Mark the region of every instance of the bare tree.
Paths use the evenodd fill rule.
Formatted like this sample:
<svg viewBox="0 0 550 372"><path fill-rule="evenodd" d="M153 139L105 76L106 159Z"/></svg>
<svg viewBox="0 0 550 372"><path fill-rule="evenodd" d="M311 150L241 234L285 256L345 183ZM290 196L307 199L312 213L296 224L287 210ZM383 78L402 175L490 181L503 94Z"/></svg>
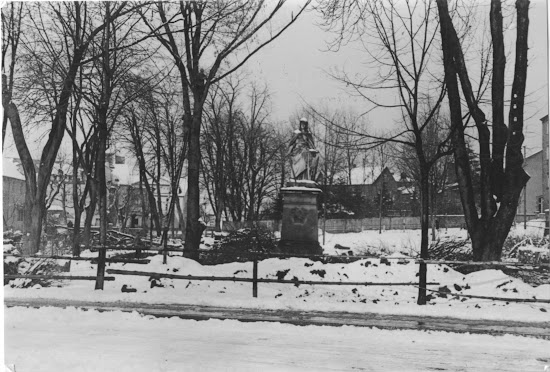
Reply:
<svg viewBox="0 0 550 372"><path fill-rule="evenodd" d="M474 92L468 70L462 44L454 25L457 20L453 20L446 0L437 0L441 30L442 49L451 119L453 150L458 184L467 227L472 241L474 259L480 261L500 260L503 244L514 220L521 192L529 177L522 168L523 158L522 154L525 93L526 88L529 19L528 14L529 0L516 0L516 33L514 76L512 86L508 125L506 125L504 117L505 63L502 6L500 0L492 0L489 15L493 49L491 99L492 122L490 124L481 108L478 95ZM479 215L476 201L472 171L472 165L468 153L461 99L465 99L469 117L473 118L477 131L480 165L480 188Z"/></svg>
<svg viewBox="0 0 550 372"><path fill-rule="evenodd" d="M378 136L363 132L349 131L364 140L357 142L358 146L371 147L381 143L389 142L400 143L414 149L420 169L421 223L421 258L428 258L429 231L429 172L439 157L443 156L448 152L446 139L438 145L436 153L432 156L426 152L423 134L432 118L438 110L445 93L445 87L437 73L437 68L433 61L432 53L438 29L438 21L432 0L405 2L374 0L343 3L331 0L319 2L318 9L326 21L326 28L336 31L337 36L332 46L336 48L352 39L361 41L377 76L361 78L350 77L343 71L333 76L349 86L368 103L369 107L366 112L376 109L395 110L401 113L401 127L397 132ZM426 304L426 287L421 283L417 303ZM426 283L426 264L420 264L420 282ZM393 92L391 99L385 100L377 92Z"/></svg>
<svg viewBox="0 0 550 372"><path fill-rule="evenodd" d="M200 224L199 188L201 159L200 136L204 107L209 92L212 86L241 67L255 54L282 34L302 13L309 1L294 14L289 21L278 28L271 24L283 7L284 1L280 0L271 9L262 1L202 2L181 2L174 4L160 2L143 12L142 20L170 55L180 75L183 95L184 116L183 121L188 129L189 140L187 226L185 249L190 257L197 257L200 240L204 227Z"/></svg>
<svg viewBox="0 0 550 372"><path fill-rule="evenodd" d="M218 84L211 92L205 112L206 119L203 123L202 138L203 145L202 164L203 185L207 192L215 217L215 227L217 231L221 231L222 214L227 212L226 208L227 190L230 180L230 174L234 169L233 159L231 158L236 134L235 125L237 98L241 82L239 78L227 80L227 82Z"/></svg>
<svg viewBox="0 0 550 372"><path fill-rule="evenodd" d="M140 182L143 191L147 196L144 202L150 215L158 236L162 236L161 243L167 243L167 233L170 226L174 224L176 211L179 215L180 228L184 228L184 218L180 197L183 191L180 187L183 166L187 153L186 127L182 125L181 119L183 112L181 105L181 92L171 76L154 76L146 79L134 76L135 84L128 85L128 94L136 96L135 102L124 113L124 117L119 128L119 135L124 138L130 150L136 157L140 175ZM161 195L167 179L169 184L169 196Z"/></svg>
<svg viewBox="0 0 550 372"><path fill-rule="evenodd" d="M13 93L15 72L17 57L17 51L19 44L21 33L21 23L24 3L12 2L2 9L1 17L2 25L2 60L1 64L3 77L3 81L2 98L4 110L3 116L2 137L2 150L4 147L8 118L8 112L7 108L12 99ZM4 78L7 80L4 86ZM9 67L7 61L9 59Z"/></svg>
<svg viewBox="0 0 550 372"><path fill-rule="evenodd" d="M47 141L43 148L38 169L36 170L27 144L19 111L12 97L3 99L4 109L12 127L12 132L18 153L24 170L26 181L25 224L29 238L24 249L32 254L39 250L43 218L45 213L45 198L55 160L65 132L68 108L76 76L84 60L90 44L108 25L104 22L91 20L94 13L88 3L33 3L28 12L28 23L22 25L19 42L24 51L24 62L27 75L14 77L22 81L21 86L27 83L24 106L31 107L35 104L39 108L39 104L46 101L45 105L54 108L43 116L52 122ZM118 3L113 7L112 18L118 17L129 11L126 3ZM7 78L3 76L3 85L7 87ZM16 60L19 56L11 55L12 60Z"/></svg>
<svg viewBox="0 0 550 372"><path fill-rule="evenodd" d="M447 187L449 170L452 165L451 156L447 155L437 159L429 170L429 196L431 217L432 241L436 239L436 216L438 212L438 196L445 197L446 187ZM431 119L423 134L424 146L429 158L433 158L437 153L439 144L443 142L449 136L450 124L448 117L438 111ZM420 187L420 167L416 156L413 149L409 146L401 145L393 146L392 154L396 168L405 176L415 183L416 187Z"/></svg>
<svg viewBox="0 0 550 372"><path fill-rule="evenodd" d="M322 125L324 132L315 135L320 151L324 155L322 158L324 173L327 185L331 185L336 176L340 176L345 175L345 183L349 185L353 184L352 175L352 171L358 166L358 162L362 151L357 145L357 137L354 133L364 132L366 128L366 123L363 116L359 115L349 108L336 109L307 107L305 109L309 117L315 122L316 121L329 125Z"/></svg>
<svg viewBox="0 0 550 372"><path fill-rule="evenodd" d="M274 198L277 185L279 181L278 174L280 148L286 147L272 127L269 121L269 95L266 88L259 88L254 84L250 84L246 99L242 99L243 93L237 80L224 84L214 91L207 110L207 119L203 124L203 183L208 193L216 218L217 229L223 212L234 220L257 220L266 201Z"/></svg>

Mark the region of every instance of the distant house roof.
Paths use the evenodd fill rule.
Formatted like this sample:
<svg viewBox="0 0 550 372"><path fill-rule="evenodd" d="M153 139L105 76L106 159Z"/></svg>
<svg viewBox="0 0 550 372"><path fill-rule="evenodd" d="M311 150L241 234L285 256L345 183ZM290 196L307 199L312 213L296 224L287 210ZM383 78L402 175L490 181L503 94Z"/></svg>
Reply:
<svg viewBox="0 0 550 372"><path fill-rule="evenodd" d="M366 166L364 167L356 167L351 170L351 185L366 185L373 184L387 167L370 167ZM394 173L390 171L390 172L397 183L401 180L401 176L396 172Z"/></svg>
<svg viewBox="0 0 550 372"><path fill-rule="evenodd" d="M18 167L13 160L14 159L8 158L3 158L2 170L2 174L3 176L20 180L25 180L25 179L24 175L20 172Z"/></svg>

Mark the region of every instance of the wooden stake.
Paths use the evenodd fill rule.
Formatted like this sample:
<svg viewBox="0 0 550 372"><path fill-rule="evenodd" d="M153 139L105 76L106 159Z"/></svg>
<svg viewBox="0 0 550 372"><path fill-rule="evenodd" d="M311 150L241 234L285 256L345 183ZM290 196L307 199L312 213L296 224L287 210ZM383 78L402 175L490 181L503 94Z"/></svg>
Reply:
<svg viewBox="0 0 550 372"><path fill-rule="evenodd" d="M258 260L256 255L254 255L253 262L253 297L256 298L257 298L258 290Z"/></svg>

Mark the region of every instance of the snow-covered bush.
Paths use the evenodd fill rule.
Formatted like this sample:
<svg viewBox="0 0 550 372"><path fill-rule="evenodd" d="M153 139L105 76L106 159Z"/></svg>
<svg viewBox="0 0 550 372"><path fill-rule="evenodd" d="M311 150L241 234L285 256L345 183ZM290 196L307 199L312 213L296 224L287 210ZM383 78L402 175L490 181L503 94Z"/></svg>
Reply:
<svg viewBox="0 0 550 372"><path fill-rule="evenodd" d="M12 230L8 230L3 232L3 236L4 244L13 244L18 243L20 242L23 235L24 234L20 231L18 230L14 231Z"/></svg>
<svg viewBox="0 0 550 372"><path fill-rule="evenodd" d="M230 233L215 243L212 249L202 253L201 258L202 263L207 264L215 264L231 262L241 262L250 260L253 252L272 252L277 250L277 243L274 234L270 231L260 227L241 229Z"/></svg>

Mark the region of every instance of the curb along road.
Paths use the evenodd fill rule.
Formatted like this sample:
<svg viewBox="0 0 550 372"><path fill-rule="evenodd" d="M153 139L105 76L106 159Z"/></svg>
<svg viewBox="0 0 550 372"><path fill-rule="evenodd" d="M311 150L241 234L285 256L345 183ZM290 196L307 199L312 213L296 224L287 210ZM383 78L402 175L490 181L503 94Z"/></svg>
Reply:
<svg viewBox="0 0 550 372"><path fill-rule="evenodd" d="M507 334L550 339L550 322L534 323L496 320L466 319L443 317L365 313L331 312L288 310L257 309L178 304L153 304L133 302L106 302L80 301L38 298L34 299L4 298L4 305L8 307L20 306L25 307L72 307L102 311L121 311L130 312L135 311L141 314L159 317L178 317L184 319L204 320L213 319L233 319L246 322L264 321L285 323L303 326L308 325L376 327L382 329L403 329L433 331L443 331L461 333L471 333L497 335Z"/></svg>

